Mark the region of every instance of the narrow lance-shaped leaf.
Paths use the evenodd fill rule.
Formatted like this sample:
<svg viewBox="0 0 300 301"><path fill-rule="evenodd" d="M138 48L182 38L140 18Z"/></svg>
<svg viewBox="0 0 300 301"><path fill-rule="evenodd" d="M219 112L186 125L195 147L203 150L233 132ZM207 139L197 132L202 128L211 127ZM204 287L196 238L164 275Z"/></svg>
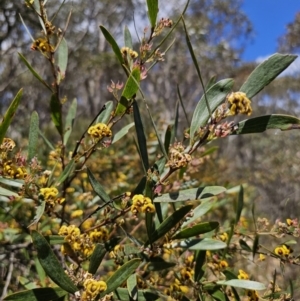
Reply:
<svg viewBox="0 0 300 301"><path fill-rule="evenodd" d="M51 118L60 135L62 136L63 135L62 120L62 106L59 99L57 98L56 94L52 94L52 96L50 102Z"/></svg>
<svg viewBox="0 0 300 301"><path fill-rule="evenodd" d="M195 261L194 276L194 280L197 282L201 279L204 274L204 272L202 268L205 262L206 255L206 251L202 250L198 250L200 251L196 251L196 257L195 255L196 260Z"/></svg>
<svg viewBox="0 0 300 301"><path fill-rule="evenodd" d="M37 112L35 111L34 111L31 116L30 123L29 131L28 148L28 154L27 161L30 162L35 155L36 157L38 140L39 132L39 117Z"/></svg>
<svg viewBox="0 0 300 301"><path fill-rule="evenodd" d="M232 89L234 83L232 79L225 79L218 82L209 89L206 93L206 97L208 101L212 113L223 101L224 101L227 95ZM203 95L195 108L191 123L190 132L190 144L192 145L194 142L194 138L197 131L202 127L206 125L210 117L209 111L208 111L204 95Z"/></svg>
<svg viewBox="0 0 300 301"><path fill-rule="evenodd" d="M256 253L259 247L259 235L256 234L253 244L252 252L253 258L254 259Z"/></svg>
<svg viewBox="0 0 300 301"><path fill-rule="evenodd" d="M200 223L192 227L188 228L186 228L175 234L172 238L173 239L183 239L206 233L211 231L215 229L219 226L219 223L217 222L203 222L205 223Z"/></svg>
<svg viewBox="0 0 300 301"><path fill-rule="evenodd" d="M93 189L98 196L106 203L110 202L110 198L108 194L107 194L102 186L96 179L89 168L87 168L87 172L89 179L90 182L93 188Z"/></svg>
<svg viewBox="0 0 300 301"><path fill-rule="evenodd" d="M65 123L64 141L64 145L66 145L70 136L72 132L74 121L76 116L77 108L77 100L75 97L72 102L68 111Z"/></svg>
<svg viewBox="0 0 300 301"><path fill-rule="evenodd" d="M263 132L268 129L276 129L285 130L300 129L300 119L293 116L277 114L271 115L266 115L253 118L245 120L240 122L236 125L232 134L241 134L258 133Z"/></svg>
<svg viewBox="0 0 300 301"><path fill-rule="evenodd" d="M22 291L8 295L2 300L7 301L49 301L58 300L58 299L67 295L66 291L59 287L49 288L51 287L45 287L43 288L35 288L30 290Z"/></svg>
<svg viewBox="0 0 300 301"><path fill-rule="evenodd" d="M104 123L106 124L111 116L112 110L113 112L114 105L113 101L107 101L104 106L105 108L96 119L96 123Z"/></svg>
<svg viewBox="0 0 300 301"><path fill-rule="evenodd" d="M152 30L156 25L156 21L158 12L158 0L147 0L148 13L148 17L151 25Z"/></svg>
<svg viewBox="0 0 300 301"><path fill-rule="evenodd" d="M131 99L132 99L137 92L139 88L140 76L140 69L138 68L133 68L133 69L128 78L122 93L120 101L116 109L115 114L117 116L123 114L126 110L127 109Z"/></svg>
<svg viewBox="0 0 300 301"><path fill-rule="evenodd" d="M59 185L67 179L67 178L71 173L72 172L75 165L75 160L73 159L69 161L69 162L59 177L56 181L56 185Z"/></svg>
<svg viewBox="0 0 300 301"><path fill-rule="evenodd" d="M137 300L138 287L137 286L137 276L136 274L131 274L127 280L127 286L128 292L132 300Z"/></svg>
<svg viewBox="0 0 300 301"><path fill-rule="evenodd" d="M35 70L31 65L21 53L18 53L20 58L21 58L21 59L25 64L29 70L33 75L35 77L46 87L52 92L53 92L51 88L41 77Z"/></svg>
<svg viewBox="0 0 300 301"><path fill-rule="evenodd" d="M131 34L127 26L125 26L124 31L124 38L125 46L131 49L133 49L132 39Z"/></svg>
<svg viewBox="0 0 300 301"><path fill-rule="evenodd" d="M125 64L123 59L122 54L118 45L115 40L109 32L104 26L100 26L100 29L108 43L110 44L115 54L121 65Z"/></svg>
<svg viewBox="0 0 300 301"><path fill-rule="evenodd" d="M154 301L159 299L160 297L160 295L154 291L152 290L138 290L137 296L137 300L140 301ZM132 299L129 294L127 288L122 288L118 287L114 292L114 299L118 300L127 301L132 301Z"/></svg>
<svg viewBox="0 0 300 301"><path fill-rule="evenodd" d="M68 292L74 294L78 289L71 280L66 274L61 264L56 257L47 241L41 234L34 230L33 230L31 234L34 245L37 250L38 254L37 255L40 262L46 273L51 279L55 283L63 289Z"/></svg>
<svg viewBox="0 0 300 301"><path fill-rule="evenodd" d="M129 124L124 127L118 132L115 134L113 138L111 143L113 144L119 140L127 134L130 128L134 126L134 123L133 122Z"/></svg>
<svg viewBox="0 0 300 301"><path fill-rule="evenodd" d="M59 84L61 80L62 80L65 78L66 68L67 70L68 56L68 47L65 38L62 38L62 39L57 50L58 57L57 62L58 67L59 67L57 80L57 84Z"/></svg>
<svg viewBox="0 0 300 301"><path fill-rule="evenodd" d="M235 224L237 224L239 222L241 214L244 204L244 192L242 184L240 187L240 191L239 191L237 207L236 216Z"/></svg>
<svg viewBox="0 0 300 301"><path fill-rule="evenodd" d="M223 281L218 281L217 284L222 285L230 286L252 290L265 290L266 288L264 284L259 282L249 280L231 279L233 280Z"/></svg>
<svg viewBox="0 0 300 301"><path fill-rule="evenodd" d="M107 286L107 290L100 295L102 297L110 293L119 287L123 282L127 280L132 273L137 269L141 261L140 259L136 258L129 261L124 264L118 269L115 272L106 282Z"/></svg>
<svg viewBox="0 0 300 301"><path fill-rule="evenodd" d="M151 242L152 243L154 242L163 236L171 230L177 223L181 221L186 214L192 209L193 205L187 205L183 207L174 212L162 222L160 226L151 234L151 241L148 241L144 244L147 245Z"/></svg>
<svg viewBox="0 0 300 301"><path fill-rule="evenodd" d="M246 93L248 98L252 98L279 75L282 71L286 69L297 57L296 55L286 54L285 55L276 53L270 57L258 66L255 69L250 75L246 81L240 89L240 91Z"/></svg>
<svg viewBox="0 0 300 301"><path fill-rule="evenodd" d="M227 246L227 244L222 241L217 240L208 238L203 238L205 239L201 239L201 241L193 245L188 247L189 250L216 250L225 249Z"/></svg>
<svg viewBox="0 0 300 301"><path fill-rule="evenodd" d="M135 127L138 141L138 145L140 153L144 168L146 174L149 167L149 162L147 148L146 137L144 131L144 129L139 110L137 102L134 102L133 104L133 108Z"/></svg>
<svg viewBox="0 0 300 301"><path fill-rule="evenodd" d="M41 218L43 215L45 208L45 203L46 203L43 198L44 197L39 196L39 202L40 202L36 209L36 212L34 217L32 221L28 227L28 228L38 223Z"/></svg>
<svg viewBox="0 0 300 301"><path fill-rule="evenodd" d="M9 107L5 113L1 123L0 126L0 144L2 143L5 136L8 128L14 116L20 101L21 97L22 97L23 89L20 89L11 103Z"/></svg>

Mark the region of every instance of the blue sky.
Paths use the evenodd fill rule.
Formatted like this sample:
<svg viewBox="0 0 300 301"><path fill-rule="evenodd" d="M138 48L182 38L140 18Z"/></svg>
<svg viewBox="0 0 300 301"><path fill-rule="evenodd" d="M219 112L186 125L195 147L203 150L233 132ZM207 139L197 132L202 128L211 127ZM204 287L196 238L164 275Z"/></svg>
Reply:
<svg viewBox="0 0 300 301"><path fill-rule="evenodd" d="M260 57L265 57L276 52L278 37L285 33L285 29L286 25L294 20L296 12L300 10L300 0L244 0L243 10L248 16L253 24L254 32L254 37L252 42L249 42L242 58L248 61L253 61Z"/></svg>

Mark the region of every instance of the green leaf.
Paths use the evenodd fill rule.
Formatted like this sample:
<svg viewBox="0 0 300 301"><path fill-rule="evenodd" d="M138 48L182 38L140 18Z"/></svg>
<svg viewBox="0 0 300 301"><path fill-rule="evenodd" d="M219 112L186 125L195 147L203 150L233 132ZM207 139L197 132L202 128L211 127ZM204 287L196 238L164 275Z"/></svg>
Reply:
<svg viewBox="0 0 300 301"><path fill-rule="evenodd" d="M134 122L133 122L129 124L124 127L118 132L115 134L113 138L111 143L113 144L119 140L126 135L131 127L134 126Z"/></svg>
<svg viewBox="0 0 300 301"><path fill-rule="evenodd" d="M57 60L57 64L59 69L58 73L57 84L60 84L61 80L62 80L65 78L66 68L67 70L68 56L68 47L65 38L62 38L62 39L57 50L58 57Z"/></svg>
<svg viewBox="0 0 300 301"><path fill-rule="evenodd" d="M122 93L120 101L117 106L115 113L116 116L123 114L125 112L129 105L131 100L137 92L139 88L140 76L140 69L136 67L135 69L134 67L128 78Z"/></svg>
<svg viewBox="0 0 300 301"><path fill-rule="evenodd" d="M150 258L150 262L147 264L146 269L149 271L159 271L174 267L178 263L166 261L163 259L159 257L152 257L154 258Z"/></svg>
<svg viewBox="0 0 300 301"><path fill-rule="evenodd" d="M276 129L285 130L300 129L300 119L293 116L278 114L274 114L272 115L266 115L253 118L239 122L235 127L233 134L241 134L258 133L263 132L268 129Z"/></svg>
<svg viewBox="0 0 300 301"><path fill-rule="evenodd" d="M181 221L188 212L192 209L193 205L186 205L174 212L162 222L158 228L151 234L151 243L155 242L157 240L163 236L171 230L177 223ZM150 244L148 240L145 244L146 245Z"/></svg>
<svg viewBox="0 0 300 301"><path fill-rule="evenodd" d="M251 99L253 97L272 81L284 70L298 57L296 55L286 54L285 55L276 53L270 57L258 66L255 69L250 75L246 81L239 90L240 91L246 93L247 97Z"/></svg>
<svg viewBox="0 0 300 301"><path fill-rule="evenodd" d="M96 179L89 168L87 168L87 171L88 177L93 189L97 195L101 198L102 201L106 203L110 202L110 198L108 194L105 191L103 187Z"/></svg>
<svg viewBox="0 0 300 301"><path fill-rule="evenodd" d="M115 290L126 281L129 277L138 267L141 261L140 259L136 258L127 262L118 269L116 271L106 282L107 286L107 290L101 294L101 298L102 297L114 291Z"/></svg>
<svg viewBox="0 0 300 301"><path fill-rule="evenodd" d="M195 262L194 275L194 279L196 282L200 281L200 280L204 274L204 272L202 268L205 262L206 255L206 251L202 250L198 251L196 253L195 259L196 258Z"/></svg>
<svg viewBox="0 0 300 301"><path fill-rule="evenodd" d="M132 195L133 193L133 195L138 194L143 194L144 190L146 186L147 180L146 176L142 177L140 181L137 185L133 191Z"/></svg>
<svg viewBox="0 0 300 301"><path fill-rule="evenodd" d="M39 199L40 203L37 207L35 212L35 216L34 216L33 220L28 227L30 227L38 223L41 218L43 215L45 210L45 206L46 202L42 199L44 198L41 199L39 195Z"/></svg>
<svg viewBox="0 0 300 301"><path fill-rule="evenodd" d="M41 77L30 64L26 59L21 53L18 53L18 54L21 59L25 64L29 70L33 75L35 77L46 87L52 92L53 92L51 88Z"/></svg>
<svg viewBox="0 0 300 301"><path fill-rule="evenodd" d="M124 31L124 39L125 47L129 47L127 48L133 49L132 39L131 34L127 26L125 26Z"/></svg>
<svg viewBox="0 0 300 301"><path fill-rule="evenodd" d="M18 196L18 194L5 188L0 186L0 195L5 196L9 196L7 197L14 196Z"/></svg>
<svg viewBox="0 0 300 301"><path fill-rule="evenodd" d="M60 135L62 136L63 135L62 120L62 106L59 99L57 98L56 94L52 94L50 102L51 118Z"/></svg>
<svg viewBox="0 0 300 301"><path fill-rule="evenodd" d="M104 106L105 106L105 110L103 110L97 118L96 123L104 123L106 124L111 116L112 110L113 112L114 105L113 101L109 101L107 102L106 102Z"/></svg>
<svg viewBox="0 0 300 301"><path fill-rule="evenodd" d="M36 156L37 150L38 141L39 129L39 117L37 112L35 111L34 111L31 116L29 131L28 148L28 154L27 161L29 162Z"/></svg>
<svg viewBox="0 0 300 301"><path fill-rule="evenodd" d="M212 113L213 111L224 101L227 95L232 89L234 83L232 79L225 79L218 82L211 87L206 93L207 99ZM202 127L206 125L210 117L205 100L205 96L203 95L195 108L191 123L190 132L190 144L193 145L196 132Z"/></svg>
<svg viewBox="0 0 300 301"><path fill-rule="evenodd" d="M190 250L218 250L223 249L227 247L227 244L221 241L208 238L204 238L198 243L187 248Z"/></svg>
<svg viewBox="0 0 300 301"><path fill-rule="evenodd" d="M219 281L218 280L217 284L222 285L230 286L234 287L247 289L252 290L265 290L266 288L264 284L259 282L249 280L231 279L233 280Z"/></svg>
<svg viewBox="0 0 300 301"><path fill-rule="evenodd" d="M74 98L69 108L66 118L65 124L64 139L63 143L66 145L72 132L73 127L76 115L77 109L77 100L78 99Z"/></svg>
<svg viewBox="0 0 300 301"><path fill-rule="evenodd" d="M71 160L70 160L68 164L67 164L65 168L59 177L56 181L56 184L57 186L64 182L67 178L72 172L75 165L75 160L73 159Z"/></svg>
<svg viewBox="0 0 300 301"><path fill-rule="evenodd" d="M6 296L3 300L6 301L25 301L23 300L30 301L53 301L58 300L58 299L67 295L66 291L59 287L52 288L48 287L44 287L46 288L38 288L30 290L22 291Z"/></svg>
<svg viewBox="0 0 300 301"><path fill-rule="evenodd" d="M55 149L53 145L51 143L40 130L38 130L39 134L43 139L47 146L52 150L54 150Z"/></svg>
<svg viewBox="0 0 300 301"><path fill-rule="evenodd" d="M149 162L147 148L146 136L145 135L143 125L140 114L137 102L133 102L133 109L135 126L137 137L139 150L140 154L143 164L145 173L147 173L147 172L149 168Z"/></svg>
<svg viewBox="0 0 300 301"><path fill-rule="evenodd" d="M0 183L2 183L9 186L20 188L24 185L24 180L12 179L8 178L4 178L0 177Z"/></svg>
<svg viewBox="0 0 300 301"><path fill-rule="evenodd" d="M111 46L120 64L122 65L124 64L124 60L123 59L122 54L118 45L112 36L107 30L105 27L100 25L100 29L102 33L107 41Z"/></svg>
<svg viewBox="0 0 300 301"><path fill-rule="evenodd" d="M226 294L225 294L220 290L214 290L216 291L212 292L211 296L212 296L214 300L221 301L229 301L229 300Z"/></svg>
<svg viewBox="0 0 300 301"><path fill-rule="evenodd" d="M14 116L18 106L23 93L23 89L20 89L13 100L12 101L9 107L5 113L1 123L0 126L0 144L2 143L5 136L8 128Z"/></svg>
<svg viewBox="0 0 300 301"><path fill-rule="evenodd" d="M95 248L90 259L89 268L88 267L88 272L92 274L95 274L104 257L107 252L107 251L103 244L96 244Z"/></svg>
<svg viewBox="0 0 300 301"><path fill-rule="evenodd" d="M156 21L158 13L158 0L147 0L148 16L152 30L153 29L156 27Z"/></svg>
<svg viewBox="0 0 300 301"><path fill-rule="evenodd" d="M48 235L50 236L45 236L45 238L50 245L64 244L65 242L64 237L59 235Z"/></svg>
<svg viewBox="0 0 300 301"><path fill-rule="evenodd" d="M215 229L219 226L219 223L217 222L202 222L204 223L200 223L192 227L184 229L172 236L172 239L180 239L189 238L198 235L206 233L211 231Z"/></svg>
<svg viewBox="0 0 300 301"><path fill-rule="evenodd" d="M242 249L248 252L252 252L252 250L249 246L244 240L240 239L239 242L240 245Z"/></svg>
<svg viewBox="0 0 300 301"><path fill-rule="evenodd" d="M148 290L138 290L137 296L137 300L142 301L154 301L159 299L160 297L156 292ZM114 292L114 298L117 300L128 301L132 301L127 288L117 288Z"/></svg>
<svg viewBox="0 0 300 301"><path fill-rule="evenodd" d="M237 224L239 222L242 210L243 210L244 202L244 190L242 185L241 184L239 193L238 197L238 201L236 215L235 224Z"/></svg>
<svg viewBox="0 0 300 301"><path fill-rule="evenodd" d="M61 264L56 257L47 241L41 234L34 230L33 230L31 234L34 246L37 250L38 254L37 255L40 262L46 273L51 279L55 283L63 289L68 292L74 294L78 289L71 280L66 274Z"/></svg>
<svg viewBox="0 0 300 301"><path fill-rule="evenodd" d="M132 300L137 300L137 295L138 291L137 284L137 274L132 274L127 280L127 289L130 296Z"/></svg>
<svg viewBox="0 0 300 301"><path fill-rule="evenodd" d="M254 259L256 253L259 247L259 235L256 234L253 244L252 252L253 258Z"/></svg>
<svg viewBox="0 0 300 301"><path fill-rule="evenodd" d="M179 202L188 201L205 198L220 194L221 193L226 191L226 188L219 186L205 186L207 187L202 187L191 189L181 190L177 192L171 192L160 196L155 198L154 202Z"/></svg>

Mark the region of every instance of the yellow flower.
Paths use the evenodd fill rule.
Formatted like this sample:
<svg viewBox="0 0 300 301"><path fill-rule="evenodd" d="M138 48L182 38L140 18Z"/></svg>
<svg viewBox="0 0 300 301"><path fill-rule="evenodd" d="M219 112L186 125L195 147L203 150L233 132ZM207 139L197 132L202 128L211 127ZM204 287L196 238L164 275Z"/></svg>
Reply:
<svg viewBox="0 0 300 301"><path fill-rule="evenodd" d="M224 242L226 242L228 239L228 234L225 232L220 235L219 236L220 240Z"/></svg>
<svg viewBox="0 0 300 301"><path fill-rule="evenodd" d="M248 296L248 300L251 301L258 301L259 299L259 297L256 291L254 290L246 290L246 295Z"/></svg>
<svg viewBox="0 0 300 301"><path fill-rule="evenodd" d="M219 267L223 269L228 267L228 265L227 261L223 260L222 259L219 263Z"/></svg>
<svg viewBox="0 0 300 301"><path fill-rule="evenodd" d="M47 200L51 198L55 198L58 194L58 190L54 187L51 187L47 188L41 188L40 190L40 194L43 195L45 200Z"/></svg>
<svg viewBox="0 0 300 301"><path fill-rule="evenodd" d="M275 254L281 256L288 256L292 251L292 250L289 246L283 245L276 247L274 251Z"/></svg>
<svg viewBox="0 0 300 301"><path fill-rule="evenodd" d="M266 258L266 256L262 254L259 254L259 259L260 261L264 261Z"/></svg>
<svg viewBox="0 0 300 301"><path fill-rule="evenodd" d="M139 194L133 196L132 201L131 212L134 212L132 213L136 214L139 212L146 213L144 212L154 213L155 211L155 207L152 203L151 199L141 194Z"/></svg>
<svg viewBox="0 0 300 301"><path fill-rule="evenodd" d="M71 213L71 218L75 218L79 217L83 215L83 210L79 210L81 209L77 210L76 210Z"/></svg>
<svg viewBox="0 0 300 301"><path fill-rule="evenodd" d="M251 115L252 111L250 98L249 100L244 92L233 92L227 96L227 100L229 104L230 114L232 115L236 115L240 113L243 114L247 115Z"/></svg>
<svg viewBox="0 0 300 301"><path fill-rule="evenodd" d="M85 294L88 300L92 300L96 298L98 294L106 290L107 288L107 286L105 282L101 281L97 281L93 279L88 279L84 281Z"/></svg>
<svg viewBox="0 0 300 301"><path fill-rule="evenodd" d="M95 139L99 139L99 140L105 137L110 137L112 136L112 132L111 130L106 124L102 123L99 123L95 125L90 127L88 130L88 134L92 136Z"/></svg>
<svg viewBox="0 0 300 301"><path fill-rule="evenodd" d="M247 280L249 279L249 275L247 273L240 269L239 272L238 279Z"/></svg>

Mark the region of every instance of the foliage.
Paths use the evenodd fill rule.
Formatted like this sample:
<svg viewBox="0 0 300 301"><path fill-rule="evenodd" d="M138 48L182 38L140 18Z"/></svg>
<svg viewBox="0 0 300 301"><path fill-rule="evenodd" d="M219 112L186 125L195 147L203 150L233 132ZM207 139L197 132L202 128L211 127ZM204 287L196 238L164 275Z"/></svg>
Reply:
<svg viewBox="0 0 300 301"><path fill-rule="evenodd" d="M15 151L15 142L7 137L7 129L22 98L21 89L7 110L0 127L1 143L1 173L0 182L1 220L0 239L5 248L1 265L8 263L7 277L1 285L4 300L172 300L259 300L259 295L268 300L288 300L293 294L293 284L287 292L278 287L276 272L267 284L258 275L248 276L246 262L277 261L281 266L289 264L299 265L299 256L293 254L292 245L296 240L282 240L284 236L298 237L300 232L298 219L277 220L272 226L267 219L256 218L254 207L251 211L252 227L243 213L246 208L245 191L248 185L229 188L201 184L190 179L195 169L201 169L203 160L209 160L214 149L204 147L216 139L251 133L260 133L268 129L290 130L299 129L300 119L286 114L275 114L255 117L237 122L231 120L231 116L252 114L252 98L263 89L294 61L297 56L289 54L276 54L257 66L237 91L233 92L234 80L230 79L204 81L191 38L186 25L188 1L176 21L158 17L158 0L146 1L150 26L143 31L138 52L133 49L130 29L124 29L124 48L103 24L99 29L110 46L126 78L125 83L119 83L115 76L107 89L115 101L108 101L94 116L87 127L77 133L74 129L77 107L77 99L70 102L61 94L68 78L69 41L66 37L67 25L63 31L55 25L55 17L63 11L47 9L48 1L26 0L28 11L41 23L42 37L33 38L31 49L49 65L50 73L44 76L35 65L20 52L20 59L49 95L49 113L58 142L54 145L39 128L39 113L33 112L31 116L27 155L20 151ZM176 106L174 122L163 133L152 114L152 104L143 91L154 65L162 62L167 53L162 51L170 36L182 24L187 46L185 51L190 55L204 92L194 109L193 116L187 129L179 136L179 100ZM223 223L215 213L234 202L235 212ZM262 236L281 238L273 247ZM147 121L154 130L149 138L144 128ZM43 156L39 151L39 139L44 141L46 152ZM129 140L128 133L133 126L135 130L134 140ZM181 107L185 112L184 100L178 90ZM146 108L148 120L140 113L141 108ZM75 143L70 135L77 135ZM28 32L26 20L23 24Z"/></svg>

